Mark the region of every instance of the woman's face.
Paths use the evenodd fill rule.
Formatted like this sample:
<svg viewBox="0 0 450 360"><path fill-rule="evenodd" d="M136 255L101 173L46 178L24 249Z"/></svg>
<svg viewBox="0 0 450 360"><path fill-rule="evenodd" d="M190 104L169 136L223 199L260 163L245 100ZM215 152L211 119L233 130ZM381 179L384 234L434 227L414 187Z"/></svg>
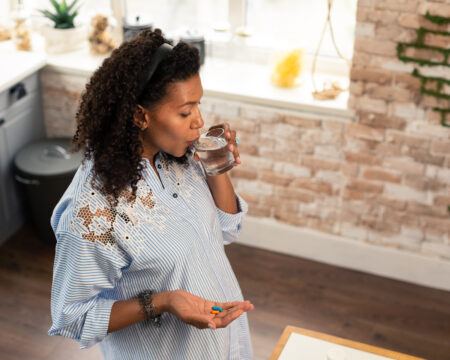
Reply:
<svg viewBox="0 0 450 360"><path fill-rule="evenodd" d="M149 154L153 155L160 150L177 157L183 156L186 152L188 148L200 136L200 130L204 124L199 108L200 100L203 95L203 91L200 76L197 74L186 80L176 82L169 85L167 90L167 94L153 110L144 110L146 124L146 128L142 133L142 138L144 150L144 155Z"/></svg>

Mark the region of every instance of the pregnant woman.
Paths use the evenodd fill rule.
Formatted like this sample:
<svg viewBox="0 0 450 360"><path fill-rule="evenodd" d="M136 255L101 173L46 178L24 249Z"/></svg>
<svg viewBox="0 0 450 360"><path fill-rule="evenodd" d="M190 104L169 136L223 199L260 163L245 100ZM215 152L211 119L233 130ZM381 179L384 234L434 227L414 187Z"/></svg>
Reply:
<svg viewBox="0 0 450 360"><path fill-rule="evenodd" d="M191 150L204 124L199 107L203 91L199 74L200 61L198 51L183 42L171 47L158 30L143 32L134 39L121 45L92 76L83 94L77 115L76 148L84 150L84 160L70 185L54 210L51 222L57 241L51 301L52 324L49 335L60 335L77 340L83 349L99 342L105 359L213 359L251 359L252 351L246 312L254 309L252 303L244 300L238 283L224 251L224 246L237 238L248 205L235 193L227 173L214 176L207 176ZM224 123L226 138L236 164L240 163L235 132Z"/></svg>

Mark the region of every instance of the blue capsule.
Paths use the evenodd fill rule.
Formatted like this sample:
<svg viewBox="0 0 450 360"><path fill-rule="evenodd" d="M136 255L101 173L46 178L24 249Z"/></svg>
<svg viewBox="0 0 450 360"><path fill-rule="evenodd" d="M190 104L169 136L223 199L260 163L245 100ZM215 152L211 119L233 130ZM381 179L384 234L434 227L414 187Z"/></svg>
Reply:
<svg viewBox="0 0 450 360"><path fill-rule="evenodd" d="M224 310L220 307L218 306L214 306L213 305L212 310L215 310L221 312Z"/></svg>

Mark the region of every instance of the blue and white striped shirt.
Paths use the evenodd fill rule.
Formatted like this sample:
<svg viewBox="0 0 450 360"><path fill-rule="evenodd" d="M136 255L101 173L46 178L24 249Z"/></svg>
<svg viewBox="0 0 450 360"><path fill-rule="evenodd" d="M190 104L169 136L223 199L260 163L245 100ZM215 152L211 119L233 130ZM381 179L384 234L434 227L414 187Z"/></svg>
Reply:
<svg viewBox="0 0 450 360"><path fill-rule="evenodd" d="M236 214L225 213L216 207L200 165L189 154L187 166L169 161L163 153L159 153L155 160L160 179L148 161L144 159L143 179L139 181L137 195L131 202L125 193L115 209L91 182L93 175L91 161L86 161L78 170L72 182L56 206L51 221L57 240L51 299L52 324L48 335L60 335L77 340L83 349L99 342L106 359L134 359L252 359L252 350L247 317L245 313L225 328L214 330L207 329L201 330L186 324L170 313L162 313L162 326L158 328L144 322L134 324L118 331L107 334L111 307L115 301L129 299L146 289L161 291L182 289L209 300L224 302L243 299L239 285L224 251L224 246L236 239L240 231L242 218L247 211L247 203L237 195L240 211Z"/></svg>

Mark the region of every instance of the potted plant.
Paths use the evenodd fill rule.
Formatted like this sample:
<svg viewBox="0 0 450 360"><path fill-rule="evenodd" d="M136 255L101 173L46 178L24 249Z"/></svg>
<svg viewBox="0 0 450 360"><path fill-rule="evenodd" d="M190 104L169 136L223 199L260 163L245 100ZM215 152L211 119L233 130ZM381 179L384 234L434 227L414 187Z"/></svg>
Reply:
<svg viewBox="0 0 450 360"><path fill-rule="evenodd" d="M67 4L66 0L59 1L55 0L49 0L53 8L52 11L46 10L39 10L48 20L50 20L53 26L44 26L42 32L46 42L46 50L50 53L59 53L73 51L83 46L87 38L87 31L86 27L75 23L75 20L78 14L79 7L76 6L79 0L74 0L69 4Z"/></svg>

